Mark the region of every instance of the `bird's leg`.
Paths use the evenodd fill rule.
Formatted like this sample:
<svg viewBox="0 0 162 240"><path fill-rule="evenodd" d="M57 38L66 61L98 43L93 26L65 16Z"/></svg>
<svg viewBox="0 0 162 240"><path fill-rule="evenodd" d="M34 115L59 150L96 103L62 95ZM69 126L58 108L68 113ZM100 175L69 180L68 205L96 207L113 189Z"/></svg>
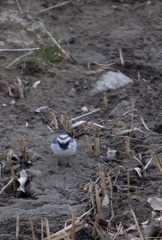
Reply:
<svg viewBox="0 0 162 240"><path fill-rule="evenodd" d="M58 160L57 165L60 166L62 165L59 157Z"/></svg>
<svg viewBox="0 0 162 240"><path fill-rule="evenodd" d="M71 167L70 163L69 162L69 157L67 157L67 160L66 167Z"/></svg>

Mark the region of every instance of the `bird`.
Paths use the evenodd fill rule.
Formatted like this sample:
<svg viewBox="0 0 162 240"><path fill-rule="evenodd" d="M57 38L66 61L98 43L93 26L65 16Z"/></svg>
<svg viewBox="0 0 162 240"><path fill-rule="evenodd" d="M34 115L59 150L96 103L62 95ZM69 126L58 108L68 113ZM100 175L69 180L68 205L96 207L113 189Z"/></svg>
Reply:
<svg viewBox="0 0 162 240"><path fill-rule="evenodd" d="M70 167L69 160L69 156L74 154L76 152L77 146L77 141L71 137L67 134L66 133L62 133L54 139L51 145L52 153L60 158L62 157L66 157L67 158L67 162L66 166L69 167ZM59 159L57 164L60 165L61 165L60 160L61 159Z"/></svg>

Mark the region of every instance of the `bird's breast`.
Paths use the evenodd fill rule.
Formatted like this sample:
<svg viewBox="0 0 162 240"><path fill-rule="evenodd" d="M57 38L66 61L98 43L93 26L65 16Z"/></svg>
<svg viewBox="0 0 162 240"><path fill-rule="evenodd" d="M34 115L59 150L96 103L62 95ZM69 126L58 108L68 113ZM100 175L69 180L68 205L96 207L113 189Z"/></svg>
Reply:
<svg viewBox="0 0 162 240"><path fill-rule="evenodd" d="M67 141L69 142L63 143L58 142L59 147L64 150L68 149L68 148L70 141L71 140Z"/></svg>

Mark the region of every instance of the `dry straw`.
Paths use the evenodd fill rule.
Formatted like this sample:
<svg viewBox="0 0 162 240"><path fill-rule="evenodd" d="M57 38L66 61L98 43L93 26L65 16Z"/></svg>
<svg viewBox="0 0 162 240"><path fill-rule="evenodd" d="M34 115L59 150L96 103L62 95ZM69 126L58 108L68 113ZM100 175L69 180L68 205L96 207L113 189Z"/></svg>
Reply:
<svg viewBox="0 0 162 240"><path fill-rule="evenodd" d="M127 170L127 183L128 193L129 195L130 189L130 172L131 171Z"/></svg>
<svg viewBox="0 0 162 240"><path fill-rule="evenodd" d="M140 228L135 214L133 210L131 209L130 211L136 225L138 233L139 233L140 239L140 240L144 240L144 237L143 236Z"/></svg>
<svg viewBox="0 0 162 240"><path fill-rule="evenodd" d="M85 117L92 114L97 112L100 111L100 108L98 108L90 112L84 114L75 118L72 118L71 121L75 121L83 117Z"/></svg>
<svg viewBox="0 0 162 240"><path fill-rule="evenodd" d="M87 151L88 153L92 153L93 151L92 147L93 145L92 141L93 143L93 139L87 136L86 139L87 137Z"/></svg>
<svg viewBox="0 0 162 240"><path fill-rule="evenodd" d="M60 121L66 133L67 132L71 132L72 133L73 132L72 121L70 120L68 114L67 116L67 112L64 112L61 116L61 120Z"/></svg>
<svg viewBox="0 0 162 240"><path fill-rule="evenodd" d="M35 236L33 223L31 218L29 218L29 221L32 234L32 240L36 240Z"/></svg>
<svg viewBox="0 0 162 240"><path fill-rule="evenodd" d="M98 137L94 139L94 147L96 156L99 156L100 154L100 141L99 137Z"/></svg>
<svg viewBox="0 0 162 240"><path fill-rule="evenodd" d="M106 93L104 93L103 102L102 104L104 108L107 108L108 104L107 103L107 97Z"/></svg>
<svg viewBox="0 0 162 240"><path fill-rule="evenodd" d="M92 232L92 236L96 236L98 226L99 220L99 214L96 214L95 219L95 223L94 221L93 226L94 224Z"/></svg>
<svg viewBox="0 0 162 240"><path fill-rule="evenodd" d="M136 187L135 191L136 197L136 199L139 203L140 200L137 187Z"/></svg>
<svg viewBox="0 0 162 240"><path fill-rule="evenodd" d="M110 173L107 173L108 180L110 192L111 194L111 199L113 199L113 187L110 176Z"/></svg>
<svg viewBox="0 0 162 240"><path fill-rule="evenodd" d="M58 129L58 122L56 118L56 116L54 112L51 112L51 117L52 119L51 124L54 125L55 128Z"/></svg>
<svg viewBox="0 0 162 240"><path fill-rule="evenodd" d="M131 125L131 129L133 129L134 121L134 107L135 103L133 98L132 103L132 114ZM133 133L133 132L134 131L130 132L130 137L132 137Z"/></svg>
<svg viewBox="0 0 162 240"><path fill-rule="evenodd" d="M52 6L39 11L38 13L40 14L53 9L56 8L61 7L73 1L71 0L63 2L62 2L58 4Z"/></svg>
<svg viewBox="0 0 162 240"><path fill-rule="evenodd" d="M19 212L17 212L16 221L16 239L19 239L20 223L20 216Z"/></svg>
<svg viewBox="0 0 162 240"><path fill-rule="evenodd" d="M126 140L126 154L129 155L130 151L130 139L127 135Z"/></svg>
<svg viewBox="0 0 162 240"><path fill-rule="evenodd" d="M72 209L72 232L71 236L72 234L72 239L75 240L75 221L76 209Z"/></svg>
<svg viewBox="0 0 162 240"><path fill-rule="evenodd" d="M161 174L162 176L162 169L160 160L157 155L158 154L156 154L153 152L151 152L151 155L155 163Z"/></svg>
<svg viewBox="0 0 162 240"><path fill-rule="evenodd" d="M91 181L90 181L88 185L89 185L89 194L92 207L96 206L94 204L93 190L93 185Z"/></svg>
<svg viewBox="0 0 162 240"><path fill-rule="evenodd" d="M13 178L13 183L14 191L16 191L16 179L14 169L12 163L12 159L11 158L13 151L13 149L10 149L7 155L7 161L9 162L11 174Z"/></svg>
<svg viewBox="0 0 162 240"><path fill-rule="evenodd" d="M50 236L50 232L48 220L47 218L43 219L45 220L46 231L47 237L48 240L51 240Z"/></svg>
<svg viewBox="0 0 162 240"><path fill-rule="evenodd" d="M124 60L122 52L122 49L119 49L119 54L122 67L124 67Z"/></svg>
<svg viewBox="0 0 162 240"><path fill-rule="evenodd" d="M45 239L44 238L44 225L43 218L41 218L41 240Z"/></svg>
<svg viewBox="0 0 162 240"><path fill-rule="evenodd" d="M97 212L99 216L99 218L102 218L101 203L101 200L99 196L99 193L97 185L95 186L96 200L97 208Z"/></svg>
<svg viewBox="0 0 162 240"><path fill-rule="evenodd" d="M11 182L12 184L14 180L13 176L5 186L1 188L0 194L9 186L11 185Z"/></svg>
<svg viewBox="0 0 162 240"><path fill-rule="evenodd" d="M106 182L105 175L103 169L103 167L100 163L99 165L100 169L99 173L100 173L101 184L101 188L105 191L106 191Z"/></svg>
<svg viewBox="0 0 162 240"><path fill-rule="evenodd" d="M51 235L50 236L50 240L59 240L67 238L69 239L72 235L72 224L68 225L70 226L67 226L63 229ZM90 212L94 209L92 208L90 209L82 215L75 220L75 233L76 233L85 228L85 224L84 223L83 218L89 216ZM48 240L47 236L46 238L42 239L44 240Z"/></svg>
<svg viewBox="0 0 162 240"><path fill-rule="evenodd" d="M26 144L25 138L24 137L21 139L19 139L20 151L21 149L22 156L24 161L27 161L27 157Z"/></svg>

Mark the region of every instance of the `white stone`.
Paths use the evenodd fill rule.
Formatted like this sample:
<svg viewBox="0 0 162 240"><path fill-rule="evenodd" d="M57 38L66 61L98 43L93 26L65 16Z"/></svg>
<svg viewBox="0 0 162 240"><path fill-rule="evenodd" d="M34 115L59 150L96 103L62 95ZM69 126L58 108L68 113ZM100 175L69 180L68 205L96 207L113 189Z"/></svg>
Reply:
<svg viewBox="0 0 162 240"><path fill-rule="evenodd" d="M95 87L91 90L91 94L97 94L95 93L106 91L110 89L117 89L126 85L133 82L130 78L119 72L116 72L110 71L102 75L101 76L97 82L96 81Z"/></svg>

